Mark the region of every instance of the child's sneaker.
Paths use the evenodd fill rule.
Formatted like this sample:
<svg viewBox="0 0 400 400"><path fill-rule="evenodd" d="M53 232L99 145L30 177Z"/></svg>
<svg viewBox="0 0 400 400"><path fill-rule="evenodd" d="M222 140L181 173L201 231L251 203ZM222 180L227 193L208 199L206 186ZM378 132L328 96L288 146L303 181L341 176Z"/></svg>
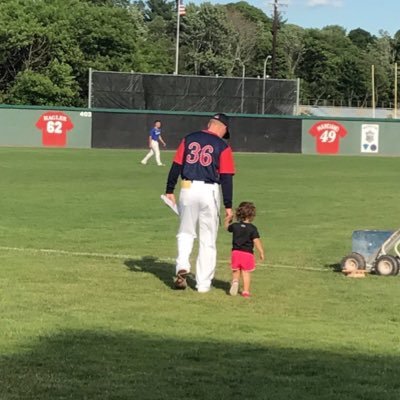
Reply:
<svg viewBox="0 0 400 400"><path fill-rule="evenodd" d="M245 298L249 298L251 297L249 292L245 291L244 290L241 294L241 296Z"/></svg>
<svg viewBox="0 0 400 400"><path fill-rule="evenodd" d="M233 280L235 281L232 281L229 293L231 296L235 296L238 294L239 286L239 282L237 280Z"/></svg>

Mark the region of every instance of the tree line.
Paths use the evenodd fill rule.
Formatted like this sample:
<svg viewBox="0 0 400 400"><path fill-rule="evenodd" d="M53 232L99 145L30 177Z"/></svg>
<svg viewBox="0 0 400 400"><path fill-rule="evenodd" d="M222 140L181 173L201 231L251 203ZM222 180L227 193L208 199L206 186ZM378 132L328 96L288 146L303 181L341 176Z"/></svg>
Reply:
<svg viewBox="0 0 400 400"><path fill-rule="evenodd" d="M87 105L88 71L91 66L95 70L170 74L174 72L176 20L176 2L165 0L141 0L133 2L128 0L1 0L0 5L0 103L45 105L82 106ZM372 96L371 65L375 65L376 98L378 105L389 106L393 101L395 64L400 58L400 31L392 37L382 30L378 37L361 28L348 31L337 25L327 26L322 29L307 29L289 23L281 18L279 22L276 52L276 78L289 79L302 78L301 101L308 104L321 104L327 101L331 104L370 106ZM199 5L187 3L185 16L181 18L179 74L195 75L241 76L243 63L248 77L262 77L264 65L271 75L271 62L264 64L267 57L272 54L272 19L261 10L243 1L224 5L215 5L206 2Z"/></svg>

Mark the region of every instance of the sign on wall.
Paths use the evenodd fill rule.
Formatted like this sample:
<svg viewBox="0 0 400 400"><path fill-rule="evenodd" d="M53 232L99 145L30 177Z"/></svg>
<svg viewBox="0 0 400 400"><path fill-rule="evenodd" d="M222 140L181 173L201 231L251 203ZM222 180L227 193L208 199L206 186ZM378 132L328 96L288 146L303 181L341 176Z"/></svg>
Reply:
<svg viewBox="0 0 400 400"><path fill-rule="evenodd" d="M340 139L345 137L347 134L346 128L342 125L335 121L319 121L312 126L309 130L309 133L315 138L316 150L317 154L335 154L339 153L340 145Z"/></svg>
<svg viewBox="0 0 400 400"><path fill-rule="evenodd" d="M74 127L70 117L66 113L59 111L49 111L42 114L36 123L37 128L42 131L42 145L46 147L50 146L55 147L65 147L67 143L67 132L73 129Z"/></svg>
<svg viewBox="0 0 400 400"><path fill-rule="evenodd" d="M69 148L90 148L92 136L92 113L87 110L80 111L67 109L58 111L49 109L23 108L8 108L2 107L0 110L0 146L52 147Z"/></svg>
<svg viewBox="0 0 400 400"><path fill-rule="evenodd" d="M361 153L379 153L379 124L363 124L361 127Z"/></svg>

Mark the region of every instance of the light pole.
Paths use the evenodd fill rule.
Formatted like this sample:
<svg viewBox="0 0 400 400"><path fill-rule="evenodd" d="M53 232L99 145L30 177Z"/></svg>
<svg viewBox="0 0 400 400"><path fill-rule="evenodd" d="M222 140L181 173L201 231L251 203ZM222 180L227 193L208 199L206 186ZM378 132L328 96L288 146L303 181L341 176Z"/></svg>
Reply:
<svg viewBox="0 0 400 400"><path fill-rule="evenodd" d="M177 6L177 21L176 40L175 60L175 66L174 75L178 75L179 61L179 49L180 29L180 18L179 1L176 2Z"/></svg>
<svg viewBox="0 0 400 400"><path fill-rule="evenodd" d="M273 57L270 55L268 55L265 60L264 62L263 77L263 86L262 103L262 114L264 114L265 110L265 101L266 77L266 70L267 62Z"/></svg>
<svg viewBox="0 0 400 400"><path fill-rule="evenodd" d="M181 16L185 16L186 14L186 9L182 2L182 0L176 0L177 12L177 20L176 41L175 62L175 66L174 75L178 75L179 61L179 50L180 30L180 22Z"/></svg>
<svg viewBox="0 0 400 400"><path fill-rule="evenodd" d="M398 65L399 64L395 63L395 69L394 88L394 118L397 119L397 112L398 94Z"/></svg>
<svg viewBox="0 0 400 400"><path fill-rule="evenodd" d="M375 97L375 65L371 65L371 77L372 95L372 118L375 118Z"/></svg>
<svg viewBox="0 0 400 400"><path fill-rule="evenodd" d="M239 61L241 63L242 67L242 80L241 97L241 112L243 115L244 107L244 94L245 76L245 72L246 68L244 63L241 59L237 58L236 57L235 61Z"/></svg>

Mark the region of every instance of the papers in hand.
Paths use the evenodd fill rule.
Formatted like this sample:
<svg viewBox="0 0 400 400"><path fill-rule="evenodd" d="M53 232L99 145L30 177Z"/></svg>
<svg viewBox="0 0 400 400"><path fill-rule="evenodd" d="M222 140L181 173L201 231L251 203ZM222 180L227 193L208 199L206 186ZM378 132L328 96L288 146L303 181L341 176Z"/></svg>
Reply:
<svg viewBox="0 0 400 400"><path fill-rule="evenodd" d="M168 206L178 215L179 215L179 211L177 205L174 203L163 194L162 196L161 194L161 198L167 206Z"/></svg>

